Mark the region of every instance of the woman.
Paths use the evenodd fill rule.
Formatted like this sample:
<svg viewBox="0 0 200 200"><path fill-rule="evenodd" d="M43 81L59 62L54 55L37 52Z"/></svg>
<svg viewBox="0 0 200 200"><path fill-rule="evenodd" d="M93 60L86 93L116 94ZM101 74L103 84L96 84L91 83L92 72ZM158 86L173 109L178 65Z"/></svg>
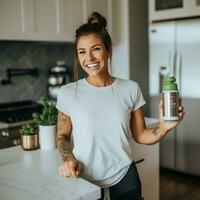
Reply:
<svg viewBox="0 0 200 200"><path fill-rule="evenodd" d="M139 177L132 157L131 146L134 138L137 143L144 144L153 144L158 142L183 119L183 107L180 107L179 122L166 122L162 120L163 105L161 101L160 108L160 113L161 119L158 127L150 129L146 128L143 114L141 107L145 104L139 85L133 81L116 78L109 74L108 64L112 57L112 44L111 39L106 29L106 19L98 13L94 12L88 19L88 22L77 29L75 43L76 56L83 70L88 74L87 78L65 85L60 90L57 103L58 112L57 145L59 150L63 158L64 163L59 168L60 175L67 177L81 177L105 189L102 192L104 197L113 200L137 200L141 199L141 186ZM77 76L76 67L75 70Z"/></svg>

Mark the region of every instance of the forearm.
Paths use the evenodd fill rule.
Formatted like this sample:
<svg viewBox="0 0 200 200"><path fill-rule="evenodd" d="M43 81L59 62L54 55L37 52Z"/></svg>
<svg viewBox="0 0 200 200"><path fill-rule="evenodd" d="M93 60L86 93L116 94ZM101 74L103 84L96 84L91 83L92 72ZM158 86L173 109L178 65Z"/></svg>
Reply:
<svg viewBox="0 0 200 200"><path fill-rule="evenodd" d="M59 110L58 114L57 127L57 147L64 161L66 160L68 156L72 156L72 152L71 135L72 127L70 118L61 112Z"/></svg>
<svg viewBox="0 0 200 200"><path fill-rule="evenodd" d="M163 128L158 126L159 127L149 128L145 128L138 136L136 140L136 142L140 143L141 144L154 144L160 141L168 132L167 130Z"/></svg>
<svg viewBox="0 0 200 200"><path fill-rule="evenodd" d="M68 157L68 156L72 156L72 146L70 137L64 136L66 135L59 134L59 136L57 138L57 146L58 150L61 155L63 159L64 162Z"/></svg>

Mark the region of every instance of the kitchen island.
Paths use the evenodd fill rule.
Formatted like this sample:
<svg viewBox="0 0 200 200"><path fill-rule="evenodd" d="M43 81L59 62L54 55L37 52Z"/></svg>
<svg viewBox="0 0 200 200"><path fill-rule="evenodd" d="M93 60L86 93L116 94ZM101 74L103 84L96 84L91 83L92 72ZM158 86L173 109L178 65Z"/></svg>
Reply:
<svg viewBox="0 0 200 200"><path fill-rule="evenodd" d="M100 188L80 178L66 178L59 176L57 169L62 162L62 160L57 149L46 151L41 151L40 149L31 151L24 151L20 146L0 150L0 200L42 200L46 199L51 200L95 200L99 199L101 193ZM146 200L151 199L158 200L159 178L159 145L139 145L134 142L133 147L134 160L138 163L136 164L141 178L143 189L143 194ZM158 119L146 118L145 119L147 127L157 126Z"/></svg>
<svg viewBox="0 0 200 200"><path fill-rule="evenodd" d="M0 200L65 200L96 200L100 198L100 188L80 178L66 178L59 176L58 171L58 167L62 162L62 160L58 153L57 149L46 151L41 151L40 149L32 151L24 151L21 146L17 146L6 149L0 150Z"/></svg>

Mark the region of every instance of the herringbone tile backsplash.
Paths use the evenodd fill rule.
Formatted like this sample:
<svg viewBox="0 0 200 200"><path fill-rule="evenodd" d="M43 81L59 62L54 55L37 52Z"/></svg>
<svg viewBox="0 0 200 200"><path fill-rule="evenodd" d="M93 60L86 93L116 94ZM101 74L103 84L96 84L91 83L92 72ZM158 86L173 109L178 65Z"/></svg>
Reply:
<svg viewBox="0 0 200 200"><path fill-rule="evenodd" d="M0 103L16 101L23 100L38 100L47 95L47 88L48 68L56 65L56 60L65 60L67 65L69 66L69 70L73 71L72 70L74 60L73 59L73 53L74 49L73 44L69 43L52 43L30 42L18 42L4 41L0 41L0 81L3 79L6 79L6 69L11 67L14 68L31 68L36 67L39 71L39 75L36 77L25 75L27 76L20 76L12 77L13 84L3 85L0 83Z"/></svg>

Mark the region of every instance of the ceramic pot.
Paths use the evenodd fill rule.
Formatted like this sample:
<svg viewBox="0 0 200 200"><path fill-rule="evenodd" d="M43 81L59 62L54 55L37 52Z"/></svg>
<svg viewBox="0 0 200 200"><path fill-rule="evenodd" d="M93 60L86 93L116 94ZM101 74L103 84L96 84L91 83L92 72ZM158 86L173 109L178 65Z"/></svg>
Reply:
<svg viewBox="0 0 200 200"><path fill-rule="evenodd" d="M43 150L48 150L55 149L56 147L56 125L46 126L39 125L39 139L40 149Z"/></svg>

